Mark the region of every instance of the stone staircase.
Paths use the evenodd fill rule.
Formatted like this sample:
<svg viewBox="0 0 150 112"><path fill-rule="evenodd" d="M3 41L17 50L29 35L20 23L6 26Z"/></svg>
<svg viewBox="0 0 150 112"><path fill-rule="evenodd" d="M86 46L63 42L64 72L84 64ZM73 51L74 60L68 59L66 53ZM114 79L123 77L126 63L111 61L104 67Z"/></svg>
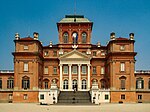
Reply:
<svg viewBox="0 0 150 112"><path fill-rule="evenodd" d="M75 91L77 92L71 91L61 91L58 98L58 104L81 104L79 105L86 104L92 104L90 100L90 95L88 91Z"/></svg>

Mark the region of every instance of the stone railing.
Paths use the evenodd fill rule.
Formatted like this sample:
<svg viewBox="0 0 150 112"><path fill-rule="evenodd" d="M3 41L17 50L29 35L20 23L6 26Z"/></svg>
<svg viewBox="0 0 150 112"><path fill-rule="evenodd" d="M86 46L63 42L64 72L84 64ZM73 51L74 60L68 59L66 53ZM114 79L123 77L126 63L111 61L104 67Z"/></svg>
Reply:
<svg viewBox="0 0 150 112"><path fill-rule="evenodd" d="M150 73L150 70L136 70L135 73Z"/></svg>
<svg viewBox="0 0 150 112"><path fill-rule="evenodd" d="M0 70L0 73L14 73L14 70Z"/></svg>

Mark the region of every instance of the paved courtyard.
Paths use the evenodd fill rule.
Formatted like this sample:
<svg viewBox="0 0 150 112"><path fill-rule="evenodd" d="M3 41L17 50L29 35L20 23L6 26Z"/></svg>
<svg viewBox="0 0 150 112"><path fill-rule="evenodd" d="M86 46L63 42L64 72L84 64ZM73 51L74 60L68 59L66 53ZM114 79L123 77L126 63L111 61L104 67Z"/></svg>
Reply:
<svg viewBox="0 0 150 112"><path fill-rule="evenodd" d="M150 112L150 104L105 104L89 106L90 105L85 106L81 106L77 105L73 106L73 105L68 106L66 105L41 105L34 103L14 103L10 104L6 103L0 103L0 112Z"/></svg>

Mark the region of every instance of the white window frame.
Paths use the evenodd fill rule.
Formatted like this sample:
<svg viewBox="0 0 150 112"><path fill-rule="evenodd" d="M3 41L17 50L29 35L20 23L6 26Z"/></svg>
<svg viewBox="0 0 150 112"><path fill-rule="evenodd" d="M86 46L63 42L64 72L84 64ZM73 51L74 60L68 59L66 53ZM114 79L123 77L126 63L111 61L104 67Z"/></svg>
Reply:
<svg viewBox="0 0 150 112"><path fill-rule="evenodd" d="M29 48L29 46L28 45L24 45L24 50L28 50Z"/></svg>
<svg viewBox="0 0 150 112"><path fill-rule="evenodd" d="M86 74L87 72L87 66L83 65L82 68L82 74Z"/></svg>
<svg viewBox="0 0 150 112"><path fill-rule="evenodd" d="M63 67L63 74L68 74L68 66L66 65L64 66Z"/></svg>
<svg viewBox="0 0 150 112"><path fill-rule="evenodd" d="M57 74L57 67L54 66L53 69L53 74Z"/></svg>
<svg viewBox="0 0 150 112"><path fill-rule="evenodd" d="M29 70L28 67L29 64L28 63L24 63L24 71L28 71Z"/></svg>
<svg viewBox="0 0 150 112"><path fill-rule="evenodd" d="M103 65L101 68L101 74L105 74L105 67Z"/></svg>
<svg viewBox="0 0 150 112"><path fill-rule="evenodd" d="M125 72L125 62L121 62L120 65L120 70L121 72Z"/></svg>
<svg viewBox="0 0 150 112"><path fill-rule="evenodd" d="M63 89L66 89L64 90L68 89L68 80L64 80L63 83Z"/></svg>
<svg viewBox="0 0 150 112"><path fill-rule="evenodd" d="M82 89L87 89L87 81L86 80L82 80Z"/></svg>
<svg viewBox="0 0 150 112"><path fill-rule="evenodd" d="M73 66L72 68L72 72L73 74L77 74L77 66Z"/></svg>

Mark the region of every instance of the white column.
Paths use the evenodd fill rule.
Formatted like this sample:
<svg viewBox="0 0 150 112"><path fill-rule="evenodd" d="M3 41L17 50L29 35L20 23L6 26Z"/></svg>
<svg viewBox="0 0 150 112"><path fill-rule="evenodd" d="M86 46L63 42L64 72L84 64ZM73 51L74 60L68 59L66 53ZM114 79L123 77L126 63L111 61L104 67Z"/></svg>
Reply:
<svg viewBox="0 0 150 112"><path fill-rule="evenodd" d="M63 87L63 83L62 74L62 64L58 65L60 66L60 90L64 89L61 87Z"/></svg>
<svg viewBox="0 0 150 112"><path fill-rule="evenodd" d="M88 80L87 83L88 81L87 89L90 89L90 64L88 64Z"/></svg>
<svg viewBox="0 0 150 112"><path fill-rule="evenodd" d="M69 65L69 90L73 89L72 88L72 79L71 74L72 76L71 69L72 65L70 63Z"/></svg>
<svg viewBox="0 0 150 112"><path fill-rule="evenodd" d="M82 89L81 88L81 64L78 64L78 90Z"/></svg>

